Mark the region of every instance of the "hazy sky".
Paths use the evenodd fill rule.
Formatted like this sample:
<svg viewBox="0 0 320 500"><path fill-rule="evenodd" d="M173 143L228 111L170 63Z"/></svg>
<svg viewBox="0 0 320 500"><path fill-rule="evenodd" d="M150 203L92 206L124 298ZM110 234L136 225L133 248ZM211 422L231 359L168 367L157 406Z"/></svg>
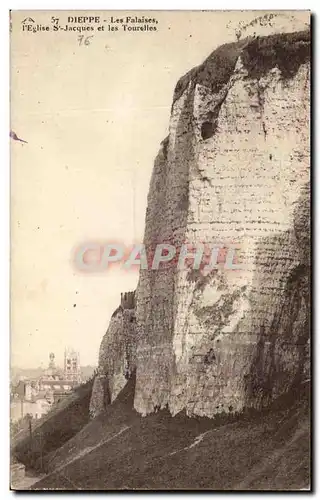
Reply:
<svg viewBox="0 0 320 500"><path fill-rule="evenodd" d="M112 313L119 303L121 291L134 290L138 279L137 271L129 273L116 269L99 275L81 274L72 264L74 247L85 241L116 240L129 244L142 239L148 187L154 159L161 141L167 134L173 90L178 79L188 70L201 62L221 43L235 40L234 30L226 25L231 21L234 27L239 19L252 20L258 13L176 12L143 12L146 16L158 19L157 32L127 33L95 32L90 45L79 45L78 32L22 32L21 21L30 15L38 25L50 24L51 16L59 17L61 26L66 24L68 16L75 12L13 12L11 48L11 127L27 144L15 141L11 142L12 247L12 364L27 367L47 365L49 351L55 352L58 363L62 363L64 347L70 345L80 351L81 364L96 364L100 341L106 330ZM88 14L108 18L115 13L105 11ZM117 12L121 18L128 12Z"/></svg>

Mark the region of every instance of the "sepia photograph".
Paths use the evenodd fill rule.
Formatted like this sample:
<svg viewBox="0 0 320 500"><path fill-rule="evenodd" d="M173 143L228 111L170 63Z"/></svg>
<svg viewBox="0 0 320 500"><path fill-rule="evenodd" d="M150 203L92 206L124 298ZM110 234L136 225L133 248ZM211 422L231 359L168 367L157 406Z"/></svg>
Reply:
<svg viewBox="0 0 320 500"><path fill-rule="evenodd" d="M312 490L311 458L312 410L310 183L311 115L311 11L300 10L10 10L10 197L11 201L10 342L10 489L14 491L142 491L291 492Z"/></svg>

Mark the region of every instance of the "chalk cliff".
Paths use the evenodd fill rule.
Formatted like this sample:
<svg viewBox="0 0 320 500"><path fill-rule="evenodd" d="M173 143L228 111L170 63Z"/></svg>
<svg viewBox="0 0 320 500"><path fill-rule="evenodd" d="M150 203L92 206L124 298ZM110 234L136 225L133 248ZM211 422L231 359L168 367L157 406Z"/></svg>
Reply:
<svg viewBox="0 0 320 500"><path fill-rule="evenodd" d="M193 69L179 80L174 93L168 136L163 142L155 162L148 197L144 243L150 252L159 243L168 242L175 245L200 242L238 246L242 269L233 270L220 267L211 271L177 270L175 266L164 266L157 271L141 270L133 305L116 310L101 345L99 364L108 381L111 400L115 398L132 372L136 369L135 409L144 415L167 406L173 415L184 409L188 415L204 415L212 418L216 413L241 411L246 407L262 408L308 377L309 349L309 179L310 145L309 139L310 33L303 25L302 30L259 37L244 30L244 38L218 48L199 66Z"/></svg>
<svg viewBox="0 0 320 500"><path fill-rule="evenodd" d="M122 294L120 305L114 312L111 318L108 329L101 343L99 355L99 372L94 380L90 408L91 417L95 417L104 411L107 405L113 402L126 384L128 380L135 370L136 362L136 351L135 310L135 292L127 292Z"/></svg>

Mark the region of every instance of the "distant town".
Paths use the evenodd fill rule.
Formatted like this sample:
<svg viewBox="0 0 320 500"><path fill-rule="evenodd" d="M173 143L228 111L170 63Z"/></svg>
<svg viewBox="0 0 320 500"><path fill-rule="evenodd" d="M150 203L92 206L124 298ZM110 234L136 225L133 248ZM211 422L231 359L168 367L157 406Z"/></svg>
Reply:
<svg viewBox="0 0 320 500"><path fill-rule="evenodd" d="M72 348L66 348L64 352L64 364L63 368L57 367L55 360L55 353L51 352L49 356L47 369L40 368L28 370L18 369L12 369L11 377L10 400L10 416L11 424L17 426L18 422L22 424L25 420L35 419L39 419L58 403L69 395L75 388L88 380L94 373L95 367L89 366L81 367L80 362L80 354Z"/></svg>

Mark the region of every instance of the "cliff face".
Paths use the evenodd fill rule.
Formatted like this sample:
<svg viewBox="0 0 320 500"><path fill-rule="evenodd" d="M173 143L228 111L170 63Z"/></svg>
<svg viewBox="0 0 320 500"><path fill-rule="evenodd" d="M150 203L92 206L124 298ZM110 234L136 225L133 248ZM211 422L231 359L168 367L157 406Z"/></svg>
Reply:
<svg viewBox="0 0 320 500"><path fill-rule="evenodd" d="M158 270L141 270L134 310L119 309L114 315L100 349L100 365L108 375L112 401L126 383L126 375L136 368L135 409L143 415L167 406L173 415L184 409L189 414L212 416L218 412L239 411L248 406L263 407L308 377L309 317L309 129L309 75L310 35L309 30L244 39L218 48L199 66L180 79L175 89L168 136L163 142L155 162L149 191L144 243L151 252L157 243L169 242L177 247L184 243L219 243L224 246L237 243L243 268L238 270L219 268L211 271L177 270L175 266L164 266Z"/></svg>

